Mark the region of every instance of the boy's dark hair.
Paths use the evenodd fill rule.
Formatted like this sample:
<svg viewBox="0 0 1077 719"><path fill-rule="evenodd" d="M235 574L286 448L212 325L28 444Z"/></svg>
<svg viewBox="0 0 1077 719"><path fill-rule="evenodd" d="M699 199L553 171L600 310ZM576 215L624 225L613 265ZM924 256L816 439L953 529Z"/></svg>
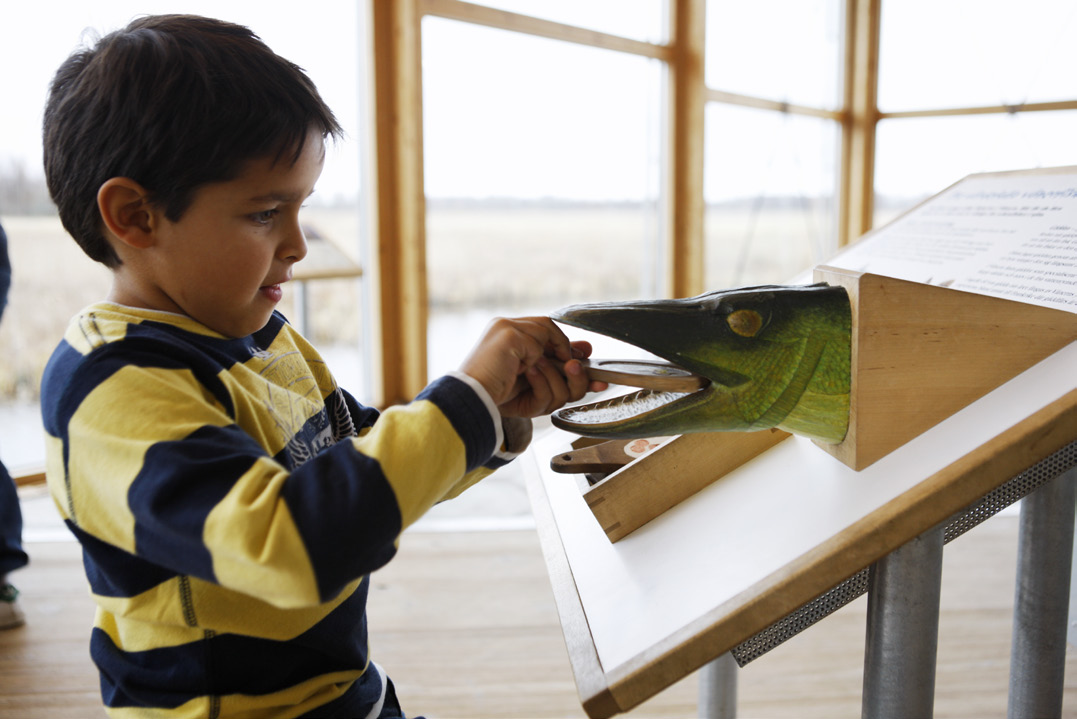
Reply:
<svg viewBox="0 0 1077 719"><path fill-rule="evenodd" d="M96 200L99 187L111 177L128 177L142 185L171 221L179 221L200 185L234 179L247 161L293 153L289 161L297 160L309 131L320 131L323 137L339 138L344 132L302 69L275 54L249 28L188 14L142 17L100 39L93 48L77 50L61 65L51 84L43 121L44 164L48 187L64 226L91 258L113 268L121 262L105 238Z"/></svg>

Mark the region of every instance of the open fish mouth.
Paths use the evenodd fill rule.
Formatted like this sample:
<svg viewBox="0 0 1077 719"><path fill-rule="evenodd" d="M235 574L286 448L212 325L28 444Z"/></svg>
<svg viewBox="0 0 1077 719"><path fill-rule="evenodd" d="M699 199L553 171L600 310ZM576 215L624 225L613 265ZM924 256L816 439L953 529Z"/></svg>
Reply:
<svg viewBox="0 0 1077 719"><path fill-rule="evenodd" d="M679 403L684 403L686 412L691 409L693 396L710 394L711 380L669 362L646 360L585 360L583 363L591 380L641 388L628 394L591 403L566 407L552 414L552 421L555 426L578 434L627 439L637 438L638 430L632 428L640 424L648 425L672 414L677 414L680 409Z"/></svg>
<svg viewBox="0 0 1077 719"><path fill-rule="evenodd" d="M849 301L844 289L821 284L804 286L765 286L713 292L691 298L573 305L552 314L553 320L626 342L661 358L669 372L696 383L689 387L669 386L592 376L612 383L639 386L640 390L624 396L562 408L550 417L556 427L590 437L621 439L715 431L755 431L775 427L827 442L840 442L848 427L850 324ZM613 362L591 360L592 367Z"/></svg>
<svg viewBox="0 0 1077 719"><path fill-rule="evenodd" d="M677 433L714 430L711 412L702 410L719 405L726 407L726 412L735 412L728 388L711 382L700 389L688 392L641 389L628 394L599 401L562 408L551 415L551 420L555 427L586 436L616 439L629 439L651 436L672 428Z"/></svg>

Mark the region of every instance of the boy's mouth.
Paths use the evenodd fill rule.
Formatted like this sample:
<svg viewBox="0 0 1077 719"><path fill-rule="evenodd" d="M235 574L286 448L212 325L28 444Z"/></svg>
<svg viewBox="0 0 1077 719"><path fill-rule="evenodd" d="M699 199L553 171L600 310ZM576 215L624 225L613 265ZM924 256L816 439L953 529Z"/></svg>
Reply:
<svg viewBox="0 0 1077 719"><path fill-rule="evenodd" d="M261 287L259 291L265 297L274 303L278 303L282 298L283 292L280 284L274 284Z"/></svg>

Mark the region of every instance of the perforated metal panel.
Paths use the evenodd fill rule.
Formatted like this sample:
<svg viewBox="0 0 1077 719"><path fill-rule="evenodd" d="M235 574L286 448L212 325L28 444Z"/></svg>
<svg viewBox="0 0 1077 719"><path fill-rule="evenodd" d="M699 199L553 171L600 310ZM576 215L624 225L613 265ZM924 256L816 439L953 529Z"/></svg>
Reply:
<svg viewBox="0 0 1077 719"><path fill-rule="evenodd" d="M737 646L731 652L738 665L742 667L843 607L867 592L870 570L869 566ZM1000 486L966 509L951 518L944 531L944 542L949 542L1031 493L1044 484L1077 465L1077 442L1073 442Z"/></svg>

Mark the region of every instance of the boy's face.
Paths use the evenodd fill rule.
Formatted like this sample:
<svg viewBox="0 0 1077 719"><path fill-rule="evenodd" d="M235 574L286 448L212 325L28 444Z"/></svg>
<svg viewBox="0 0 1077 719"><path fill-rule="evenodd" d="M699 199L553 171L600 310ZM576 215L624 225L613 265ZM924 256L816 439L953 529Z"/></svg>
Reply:
<svg viewBox="0 0 1077 719"><path fill-rule="evenodd" d="M299 211L313 190L324 163L324 142L318 133L309 134L297 162L289 165L290 153L274 164L272 158L250 161L236 179L204 186L195 191L192 203L178 222L170 222L160 214L153 259L143 280L155 286L153 308L183 314L228 337L243 337L263 328L282 296L281 284L291 279L293 265L307 254L306 242L299 223Z"/></svg>

